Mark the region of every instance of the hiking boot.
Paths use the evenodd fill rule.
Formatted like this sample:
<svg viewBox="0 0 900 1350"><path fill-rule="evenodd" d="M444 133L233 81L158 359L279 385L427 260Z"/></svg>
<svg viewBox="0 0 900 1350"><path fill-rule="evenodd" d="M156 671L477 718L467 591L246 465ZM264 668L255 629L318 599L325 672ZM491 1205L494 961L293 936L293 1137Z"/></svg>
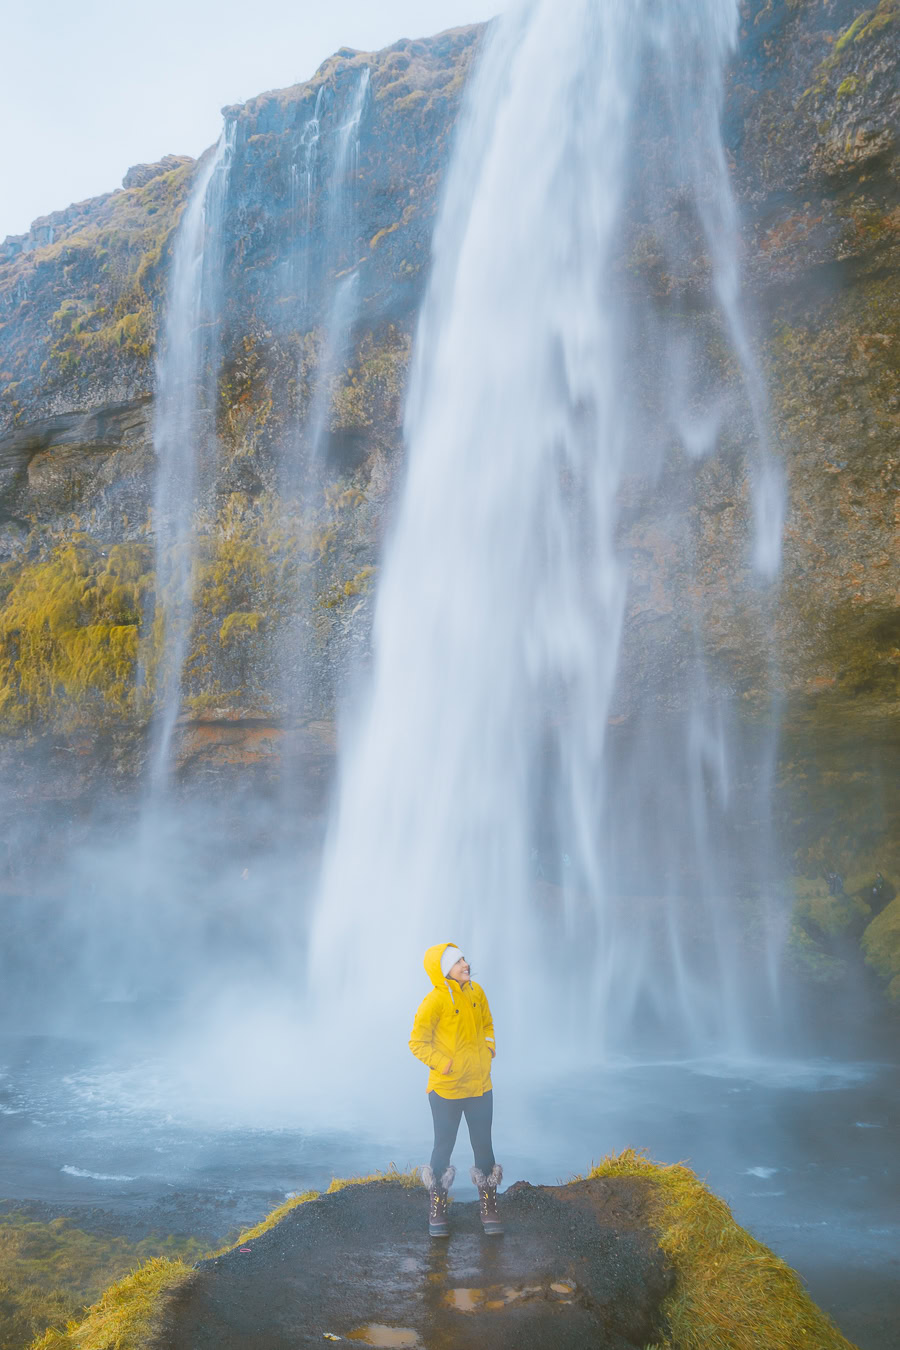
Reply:
<svg viewBox="0 0 900 1350"><path fill-rule="evenodd" d="M423 1184L428 1188L430 1201L429 1216L429 1233L431 1237L449 1237L449 1227L447 1218L448 1206L448 1193L455 1177L455 1169L451 1164L439 1179L435 1178L430 1166L422 1166L421 1173Z"/></svg>
<svg viewBox="0 0 900 1350"><path fill-rule="evenodd" d="M500 1235L504 1232L497 1208L497 1188L502 1180L502 1167L496 1163L487 1176L476 1167L472 1167L470 1175L473 1183L478 1188L480 1216L485 1235Z"/></svg>

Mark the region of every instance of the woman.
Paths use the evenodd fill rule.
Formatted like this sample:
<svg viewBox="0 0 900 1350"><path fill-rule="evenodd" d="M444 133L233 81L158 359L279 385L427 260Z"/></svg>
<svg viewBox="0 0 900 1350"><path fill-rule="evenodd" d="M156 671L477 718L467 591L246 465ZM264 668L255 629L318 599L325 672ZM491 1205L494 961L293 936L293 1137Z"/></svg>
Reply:
<svg viewBox="0 0 900 1350"><path fill-rule="evenodd" d="M480 1213L485 1235L503 1233L497 1210L496 1194L503 1170L495 1161L491 1141L492 1108L493 1104L490 1065L495 1053L494 1028L487 999L481 987L470 980L470 967L455 943L441 943L429 948L424 957L424 967L434 986L418 1008L409 1044L413 1054L430 1068L427 1089L434 1125L434 1146L430 1165L422 1168L421 1176L430 1193L429 1232L435 1238L449 1235L447 1219L448 1190L456 1174L450 1163L461 1117L465 1113L475 1161L470 1175L479 1192Z"/></svg>

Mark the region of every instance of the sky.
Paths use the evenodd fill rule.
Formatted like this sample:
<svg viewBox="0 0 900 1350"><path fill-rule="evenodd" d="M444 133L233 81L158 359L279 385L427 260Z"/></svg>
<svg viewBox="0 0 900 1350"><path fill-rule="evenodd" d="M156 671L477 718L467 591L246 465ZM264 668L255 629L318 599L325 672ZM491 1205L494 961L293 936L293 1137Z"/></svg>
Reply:
<svg viewBox="0 0 900 1350"><path fill-rule="evenodd" d="M36 217L118 187L131 164L156 161L168 153L197 155L219 137L222 107L309 78L322 61L342 45L373 51L404 37L414 38L493 16L510 0L293 0L154 0L141 5L115 0L45 0L40 4L7 6L3 23L4 71L0 87L0 123L5 129L0 152L0 238L25 232Z"/></svg>

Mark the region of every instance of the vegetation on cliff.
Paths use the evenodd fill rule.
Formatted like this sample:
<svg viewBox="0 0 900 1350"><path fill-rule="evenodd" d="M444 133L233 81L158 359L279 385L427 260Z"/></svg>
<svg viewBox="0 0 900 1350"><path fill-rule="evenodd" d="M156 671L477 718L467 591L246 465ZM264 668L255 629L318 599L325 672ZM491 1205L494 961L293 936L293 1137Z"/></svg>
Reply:
<svg viewBox="0 0 900 1350"><path fill-rule="evenodd" d="M191 1263L201 1255L202 1245L197 1239L153 1236L137 1242L103 1233L87 1232L61 1217L45 1223L13 1211L0 1215L0 1343L9 1350L18 1350L46 1331L47 1326L60 1327L82 1314L85 1304L92 1303L111 1282L119 1281L138 1264L150 1261L157 1269L162 1265Z"/></svg>
<svg viewBox="0 0 900 1350"><path fill-rule="evenodd" d="M806 1345L817 1350L854 1350L826 1315L811 1300L794 1270L736 1223L727 1204L715 1194L684 1164L660 1165L629 1149L620 1155L608 1157L590 1171L589 1177L631 1176L649 1179L654 1189L652 1213L660 1244L676 1271L676 1287L663 1307L669 1331L659 1350L755 1350L795 1350Z"/></svg>
<svg viewBox="0 0 900 1350"><path fill-rule="evenodd" d="M52 241L5 262L0 258L0 299L18 322L4 328L0 393L12 402L16 421L27 415L28 401L66 381L93 379L109 364L125 361L138 385L150 387L150 357L155 339L156 315L165 282L165 265L169 244L189 188L195 162L186 159L142 185L121 190L100 201L86 217L51 228ZM15 303L22 294L36 297L31 303Z"/></svg>
<svg viewBox="0 0 900 1350"><path fill-rule="evenodd" d="M887 983L887 995L895 1005L900 1006L900 895L897 895L867 926L862 937L862 945L867 961Z"/></svg>

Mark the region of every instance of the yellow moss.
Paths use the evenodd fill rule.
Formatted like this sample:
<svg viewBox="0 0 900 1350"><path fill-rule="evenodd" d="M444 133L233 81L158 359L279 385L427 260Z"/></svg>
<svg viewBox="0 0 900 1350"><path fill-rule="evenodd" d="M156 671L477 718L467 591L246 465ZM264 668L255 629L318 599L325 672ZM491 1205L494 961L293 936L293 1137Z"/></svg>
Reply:
<svg viewBox="0 0 900 1350"><path fill-rule="evenodd" d="M238 1238L234 1243L220 1249L215 1255L221 1255L237 1247L253 1240L273 1228L294 1209L302 1204L319 1198L320 1192L311 1190L289 1198L257 1224L241 1232Z"/></svg>
<svg viewBox="0 0 900 1350"><path fill-rule="evenodd" d="M368 430L377 421L394 419L398 414L409 361L410 345L408 337L391 325L377 343L371 335L360 346L356 365L348 370L344 381L334 392L332 399L331 431L348 430Z"/></svg>
<svg viewBox="0 0 900 1350"><path fill-rule="evenodd" d="M900 895L898 895L872 921L865 930L862 937L862 946L867 961L880 976L888 982L887 993L892 1002L900 1003Z"/></svg>
<svg viewBox="0 0 900 1350"><path fill-rule="evenodd" d="M41 369L63 377L78 371L83 359L125 354L145 360L150 357L155 333L154 304L162 273L161 263L184 202L194 165L187 163L157 177L144 186L116 194L98 208L91 223L58 228L55 243L31 251L20 266L40 269L42 286L50 292L80 290L81 294L68 294L50 320L50 348ZM85 265L85 255L92 255L93 265Z"/></svg>
<svg viewBox="0 0 900 1350"><path fill-rule="evenodd" d="M62 727L74 727L110 717L126 719L139 712L135 681L141 613L145 596L154 583L145 542L117 545L104 554L88 536L78 532L37 561L7 563L0 568L0 725L17 728L44 718Z"/></svg>
<svg viewBox="0 0 900 1350"><path fill-rule="evenodd" d="M376 570L375 566L367 565L360 570L355 576L342 583L335 583L324 591L319 601L320 605L326 608L337 608L346 600L354 596L366 593L369 589Z"/></svg>
<svg viewBox="0 0 900 1350"><path fill-rule="evenodd" d="M325 1194L335 1193L349 1186L367 1184L372 1182L385 1181L396 1182L408 1188L419 1188L422 1184L419 1169L412 1168L401 1172L392 1163L386 1171L379 1171L366 1175L362 1175L350 1178L333 1178Z"/></svg>
<svg viewBox="0 0 900 1350"><path fill-rule="evenodd" d="M383 238L400 228L401 222L397 221L387 227L382 227L371 237L369 246L373 251L379 244Z"/></svg>
<svg viewBox="0 0 900 1350"><path fill-rule="evenodd" d="M32 1350L142 1350L153 1343L161 1314L169 1297L191 1277L191 1267L179 1260L160 1258L153 1259L124 1279L111 1286L88 1312L83 1321L70 1323L65 1332L50 1329L33 1345Z"/></svg>
<svg viewBox="0 0 900 1350"><path fill-rule="evenodd" d="M402 97L396 99L393 105L394 112L409 112L425 103L429 102L429 95L424 89L417 89Z"/></svg>
<svg viewBox="0 0 900 1350"><path fill-rule="evenodd" d="M138 1263L156 1255L193 1261L202 1253L201 1245L195 1238L149 1237L136 1244L123 1237L84 1232L62 1217L44 1223L16 1212L0 1215L0 1347L22 1347L44 1333L48 1327L63 1328L74 1316L83 1315L85 1305L94 1301L110 1283L124 1276Z"/></svg>
<svg viewBox="0 0 900 1350"><path fill-rule="evenodd" d="M662 1308L668 1325L664 1350L798 1350L854 1350L825 1314L812 1302L794 1270L736 1223L727 1204L712 1193L689 1168L681 1164L667 1166L653 1163L643 1154L630 1150L606 1158L590 1170L589 1177L625 1176L642 1178L652 1183L655 1193L649 1216L676 1274L676 1286Z"/></svg>
<svg viewBox="0 0 900 1350"><path fill-rule="evenodd" d="M219 642L225 645L234 640L239 641L248 635L252 635L258 632L265 616L257 611L235 611L228 614L221 625L219 632Z"/></svg>

